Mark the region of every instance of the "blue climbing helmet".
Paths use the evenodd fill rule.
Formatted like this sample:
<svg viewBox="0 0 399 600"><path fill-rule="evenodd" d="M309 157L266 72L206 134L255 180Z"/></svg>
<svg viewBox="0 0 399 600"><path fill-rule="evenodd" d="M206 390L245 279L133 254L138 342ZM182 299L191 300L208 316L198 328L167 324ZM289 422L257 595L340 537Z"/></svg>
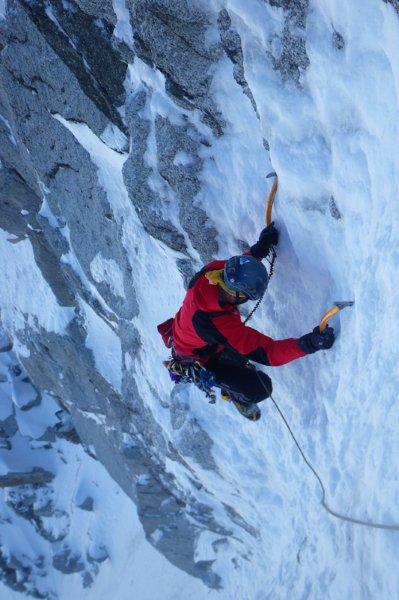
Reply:
<svg viewBox="0 0 399 600"><path fill-rule="evenodd" d="M226 263L223 272L223 279L226 286L232 290L245 295L248 299L255 300L259 300L264 294L268 284L269 277L266 269L261 261L249 255L232 256Z"/></svg>

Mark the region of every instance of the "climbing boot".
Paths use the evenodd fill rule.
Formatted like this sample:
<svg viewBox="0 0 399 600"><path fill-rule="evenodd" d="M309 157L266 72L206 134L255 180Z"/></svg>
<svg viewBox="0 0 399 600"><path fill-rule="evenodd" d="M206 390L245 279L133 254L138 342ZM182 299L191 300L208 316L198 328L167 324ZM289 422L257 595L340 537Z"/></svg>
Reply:
<svg viewBox="0 0 399 600"><path fill-rule="evenodd" d="M256 403L245 403L238 400L232 397L231 396L231 401L239 412L246 418L252 421L258 421L261 417L261 411Z"/></svg>
<svg viewBox="0 0 399 600"><path fill-rule="evenodd" d="M257 404L244 401L240 401L233 393L225 389L221 389L221 396L222 400L227 401L231 401L237 409L242 415L250 420L256 421L260 419L261 415L261 412Z"/></svg>

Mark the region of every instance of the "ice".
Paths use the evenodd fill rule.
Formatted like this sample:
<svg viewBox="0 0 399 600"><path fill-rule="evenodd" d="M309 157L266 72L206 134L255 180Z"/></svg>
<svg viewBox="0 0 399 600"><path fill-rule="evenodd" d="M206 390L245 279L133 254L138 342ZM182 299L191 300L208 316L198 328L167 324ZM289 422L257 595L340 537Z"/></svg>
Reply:
<svg viewBox="0 0 399 600"><path fill-rule="evenodd" d="M117 17L117 22L114 31L114 36L125 42L132 49L134 45L132 29L130 22L129 12L126 5L126 0L113 0L113 5L114 11Z"/></svg>
<svg viewBox="0 0 399 600"><path fill-rule="evenodd" d="M85 326L87 331L86 346L92 350L96 365L103 377L113 385L116 390L120 390L122 382L122 353L120 340L116 332L106 323L95 312L87 303L80 299L80 304L85 320Z"/></svg>
<svg viewBox="0 0 399 600"><path fill-rule="evenodd" d="M9 244L7 231L0 230L0 253L3 267L0 276L0 302L1 306L7 307L7 311L3 311L3 324L6 329L23 329L25 321L23 313L34 328L38 322L46 330L62 334L67 326L74 316L73 310L59 305L49 285L43 277L39 268L35 262L32 247L29 240L23 240L15 244ZM19 285L22 280L24 285Z"/></svg>
<svg viewBox="0 0 399 600"><path fill-rule="evenodd" d="M104 282L109 284L114 295L124 298L125 296L123 280L123 275L116 262L112 259L108 259L104 257L100 253L95 256L90 265L90 270L94 280L97 282Z"/></svg>
<svg viewBox="0 0 399 600"><path fill-rule="evenodd" d="M245 76L259 113L234 79L232 62L224 55L214 67L212 92L227 124L224 134L202 149L202 188L196 199L218 231L219 258L239 253L243 242L253 243L264 225L264 204L271 185L265 174L276 169L280 186L272 215L280 232L276 269L263 302L250 324L273 337L299 336L311 330L335 300L355 300L355 305L332 319L338 337L333 349L276 369L266 368L274 382L274 397L285 414L299 442L326 485L328 505L347 516L390 524L399 523L397 458L399 451L398 425L399 353L395 328L399 315L397 284L399 260L398 154L399 20L393 6L378 0L328 1L310 2L306 26L306 52L310 63L294 83L273 67L271 55L281 57L285 9L259 0L211 0L205 4L215 13L225 7L242 42ZM209 506L218 522L235 527L224 506L230 505L247 523L226 540L209 531L200 532L195 548L196 561L211 561L223 584L222 592L208 591L200 582L173 568L145 539L132 501L111 481L102 466L79 450L62 447L71 471L49 462L42 448L33 449L22 436L40 434L51 415L45 404L26 412L15 410L21 432L15 436L15 453L1 452L10 462L1 469L34 467L37 456L57 471L57 489L61 510L92 497L95 511L76 510L69 535L79 549L86 551L85 539L90 537L92 554L104 562L87 598L128 600L133 594L141 600L173 598L238 598L245 600L272 598L396 598L398 587L399 534L342 522L323 510L319 485L303 461L273 404L264 401L260 423L245 422L228 402L210 406L197 390L185 388L174 398L210 437L216 470L201 468L194 452L183 457L186 464L166 459L166 467L181 487ZM116 130L106 130L100 138L86 125L55 115L90 155L118 223L123 228L123 243L140 277L132 276L140 310L134 321L142 342L139 353L122 352L117 332L81 300L89 347L100 372L118 391L121 387L122 359L127 369L137 369L137 390L172 444L180 444L167 410L172 386L161 364L166 355L155 326L178 310L185 291L176 262L178 254L145 234L124 186L122 168L127 156L125 140ZM49 330L62 331L71 316L58 306L35 264L29 241L10 244L1 233L0 251L5 260L0 289L1 305L11 307L4 317L17 328L24 326L13 305ZM159 114L181 125L184 116L211 135L195 111L184 111L165 94L165 77L136 57L125 84L128 93L144 85L153 92L142 112L152 117ZM145 158L153 170L149 184L160 196L162 213L180 228L174 195L158 174L155 133L152 129ZM94 281L108 283L116 295L125 295L118 265L99 254L91 264ZM131 31L124 0L113 0L118 20L114 35L131 45ZM60 597L82 597L81 579L76 575L55 582ZM2 381L2 414L9 416L10 383ZM18 522L21 547L34 537ZM174 159L176 165L189 165L191 157L182 151ZM105 417L86 413L100 428L106 425ZM62 260L80 269L72 250ZM53 226L59 226L44 203L42 212ZM218 40L217 32L210 23L207 39ZM154 531L153 542L162 540L162 530ZM94 286L81 275L83 285L92 290ZM199 254L187 244L195 263ZM126 449L134 442L125 434Z"/></svg>

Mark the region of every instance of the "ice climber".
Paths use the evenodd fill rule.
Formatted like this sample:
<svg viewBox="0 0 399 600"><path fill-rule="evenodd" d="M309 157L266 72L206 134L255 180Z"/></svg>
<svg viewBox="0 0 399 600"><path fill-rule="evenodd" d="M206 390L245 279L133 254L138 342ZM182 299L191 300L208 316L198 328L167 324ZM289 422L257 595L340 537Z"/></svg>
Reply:
<svg viewBox="0 0 399 600"><path fill-rule="evenodd" d="M334 342L334 329L328 326L323 333L316 326L313 331L298 338L275 340L244 324L237 306L250 300L257 301L261 299L267 288L269 277L262 261L278 242L279 232L272 223L261 232L259 239L245 254L225 260L216 260L203 267L191 280L182 305L175 317L157 327L168 347L172 347L173 356L185 366L197 361L213 376L214 384L224 391L224 396L232 400L240 412L249 419L256 420L261 416L257 404L269 396L272 391L272 383L269 375L255 369L249 360L268 366L280 366L319 350L331 348Z"/></svg>

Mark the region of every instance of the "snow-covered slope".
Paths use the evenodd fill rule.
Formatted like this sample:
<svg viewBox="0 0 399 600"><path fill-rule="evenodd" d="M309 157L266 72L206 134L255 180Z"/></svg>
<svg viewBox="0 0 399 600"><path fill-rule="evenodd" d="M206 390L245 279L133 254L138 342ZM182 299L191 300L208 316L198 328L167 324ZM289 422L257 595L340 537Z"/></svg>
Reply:
<svg viewBox="0 0 399 600"><path fill-rule="evenodd" d="M68 543L87 557L91 542L107 548L105 559L88 578L49 574L43 586L65 599L72 589L78 598L158 598L332 598L395 598L398 588L399 531L374 529L336 519L322 508L320 486L302 460L273 404L262 403L263 420L255 424L244 421L227 402L210 406L198 390L172 385L161 363L166 353L155 326L178 310L187 278L209 258L231 256L256 239L264 223L264 201L271 185L265 174L276 169L280 185L273 216L281 233L275 275L251 325L276 338L302 335L312 329L335 300L355 300L355 305L332 320L338 337L333 349L266 372L273 378L274 396L325 485L328 504L339 513L362 520L399 525L398 440L397 436L398 346L394 330L398 314L399 232L397 134L398 121L399 17L394 2L326 0L243 0L99 2L9 2L2 28L1 155L1 255L5 265L0 274L0 317L18 356L43 398L58 397L70 415L85 447L102 462L115 484L99 463L62 439L52 448L67 455L68 468L54 455L51 459L55 478L97 487L98 509L92 521L82 527L73 483L57 509L70 518ZM19 519L19 538L9 537L6 522L0 528L3 552L19 557L40 515L33 514L29 527ZM34 410L50 415L43 402L24 413L18 440L1 453L13 458L36 426ZM45 549L29 555L32 562L43 552L49 565L61 550L47 541ZM29 458L25 464L4 470L29 470ZM171 562L154 553L148 541Z"/></svg>

